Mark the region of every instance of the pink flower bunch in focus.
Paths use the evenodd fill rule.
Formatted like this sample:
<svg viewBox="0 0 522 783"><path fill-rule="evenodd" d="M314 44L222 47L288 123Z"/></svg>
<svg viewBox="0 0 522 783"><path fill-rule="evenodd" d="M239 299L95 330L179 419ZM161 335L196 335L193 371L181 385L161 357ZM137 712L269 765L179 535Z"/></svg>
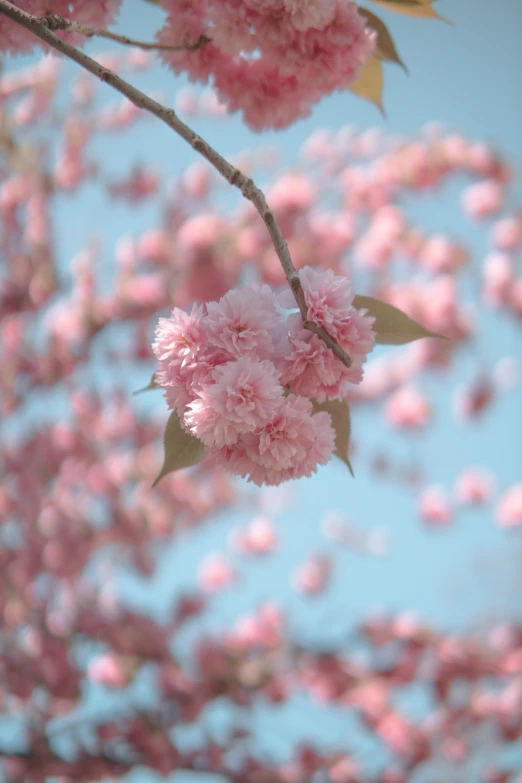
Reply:
<svg viewBox="0 0 522 783"><path fill-rule="evenodd" d="M373 318L353 306L353 295L348 280L329 271L317 271L306 266L300 273L310 319L327 330L354 360L351 368L345 367L316 335L304 329L300 314L291 313L286 316L281 308L295 306L287 291L277 297L268 285L251 285L242 289L232 289L217 302L194 306L189 314L175 307L169 318L160 318L153 349L159 361L156 383L162 387L169 407L176 410L182 427L205 444L206 451L230 471L258 484L276 485L287 480L310 475L329 461L336 440L330 414L324 411L315 412L312 400L345 399L353 383L362 381L364 361L374 345Z"/></svg>
<svg viewBox="0 0 522 783"><path fill-rule="evenodd" d="M325 95L345 87L357 78L361 68L372 55L375 47L375 34L369 29L355 2L348 0L214 0L204 3L199 0L162 0L161 4L169 14L166 24L157 34L161 45L186 46L203 39L206 43L195 50L165 51L161 55L176 73L186 72L191 79L206 83L213 77L218 99L225 103L229 112L243 111L246 123L255 130L286 127L297 119L309 115L312 106Z"/></svg>

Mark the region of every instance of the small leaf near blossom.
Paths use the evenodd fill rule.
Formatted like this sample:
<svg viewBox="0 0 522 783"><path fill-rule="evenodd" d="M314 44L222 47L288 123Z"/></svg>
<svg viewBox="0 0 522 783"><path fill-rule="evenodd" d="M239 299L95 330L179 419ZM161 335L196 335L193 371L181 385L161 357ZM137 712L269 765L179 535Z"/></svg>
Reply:
<svg viewBox="0 0 522 783"><path fill-rule="evenodd" d="M327 400L322 403L313 402L314 412L323 411L329 413L332 420L332 426L335 432L335 448L333 453L346 464L352 476L355 475L348 456L351 430L351 424L350 409L347 401Z"/></svg>
<svg viewBox="0 0 522 783"><path fill-rule="evenodd" d="M164 435L164 450L165 454L163 466L158 476L154 482L153 487L168 473L196 465L202 460L205 454L205 448L202 442L197 438L189 434L182 429L176 411L173 411L167 423Z"/></svg>
<svg viewBox="0 0 522 783"><path fill-rule="evenodd" d="M367 309L369 314L375 318L372 328L376 335L376 344L401 345L423 338L432 337L443 339L447 339L442 335L432 332L412 319L399 309L392 305L372 297L364 296L354 296L353 305L358 309Z"/></svg>

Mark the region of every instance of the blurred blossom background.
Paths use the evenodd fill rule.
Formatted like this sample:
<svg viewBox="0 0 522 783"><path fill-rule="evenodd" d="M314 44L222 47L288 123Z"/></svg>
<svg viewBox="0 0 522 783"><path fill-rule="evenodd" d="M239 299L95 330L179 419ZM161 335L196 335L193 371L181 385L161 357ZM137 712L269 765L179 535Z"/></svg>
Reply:
<svg viewBox="0 0 522 783"><path fill-rule="evenodd" d="M452 339L446 353L429 342L375 348L352 403L352 478L343 462L335 459L311 478L260 490L244 481L197 469L164 479L166 489L149 490L161 457L161 434L169 414L158 389L131 396L148 384L156 366L150 349L157 317L198 297L218 298L232 285L258 276L255 265L240 265L259 245L245 202L180 139L154 118L136 111L107 87L88 81L73 63L46 60L47 78L57 83L52 120L62 126L73 109L81 118L94 88L97 127L81 155L81 121L54 150L34 94L16 101L3 94L4 128L34 150L52 150L49 162L61 187L44 221L34 198L24 228L36 245L50 242L59 283L38 307L29 340L35 353L54 342L55 356L28 386L16 335L19 325L7 309L2 318L4 401L1 429L4 460L2 544L19 553L10 495L36 493L27 513L40 533L56 526L56 560L70 558L83 586L68 583L67 568L57 570L66 587L49 600L49 584L40 578L52 632L67 638L80 591L94 591L99 607L123 604L127 610L168 625L180 596L198 594L209 604L170 641L190 669L198 636L252 633L256 613L265 612L265 631L283 613L285 630L298 645L346 653L365 663L357 628L393 616L396 635L422 626L458 639L465 635L485 643L498 628L522 623L522 438L521 372L522 120L520 93L522 9L518 0L440 0L436 9L452 23L419 20L382 11L409 71L387 66L384 96L386 116L346 91L322 100L309 116L283 131L253 134L238 115L228 116L211 89L192 85L144 53L95 40L85 49L114 67L139 88L172 108L219 152L255 178L280 216L295 259L326 266L331 253L358 293L383 296ZM207 737L224 744L233 715L251 731L250 750L282 764L299 744L349 750L358 766L372 775L395 764L392 740L379 743L346 705L299 689L279 699L261 698L251 710L215 697L199 720L179 728L179 746L192 748ZM91 634L87 626L75 636L74 651L82 677L74 720L85 726L94 716L152 707L158 695L154 661L132 668L133 646L114 659L108 636ZM86 507L100 539L72 535L47 509L48 497L31 473L16 485L30 459L41 453L40 471L72 437L89 438L96 430L97 452L84 476L71 456L50 491L56 501L63 483L62 508ZM406 780L478 781L490 766L509 770L513 780L522 760L518 738L500 751L493 740L476 743L469 766L452 771L457 752L439 756L407 774ZM2 753L24 746L29 705L36 710L33 689L8 701L10 668L4 660L0 730ZM370 214L356 217L350 205L363 196L365 175L376 159L408 168L414 180L397 198L374 186ZM164 16L159 6L126 0L115 30L150 41ZM397 694L393 705L414 724L435 717L420 674ZM181 262L167 275L168 242L175 243L179 259L216 252L220 260L189 278ZM428 150L444 149L455 171L430 183ZM3 85L41 60L35 55L3 59ZM16 603L4 613L3 634L32 621ZM10 177L4 166L0 193L5 227L9 220ZM4 605L22 590L7 567L4 571ZM135 783L159 780L158 773L137 765L127 776ZM151 421L150 428L129 437L125 416ZM265 279L281 283L264 245L261 266ZM341 768L329 776L336 783L358 779ZM128 524L117 516L125 504L136 516ZM30 445L19 463L12 456L24 441ZM12 389L6 379L15 366L20 378ZM67 732L59 738L66 755L71 741ZM8 279L5 247L0 279ZM176 781L196 774L173 772ZM89 173L76 171L79 157ZM55 370L62 359L71 371Z"/></svg>

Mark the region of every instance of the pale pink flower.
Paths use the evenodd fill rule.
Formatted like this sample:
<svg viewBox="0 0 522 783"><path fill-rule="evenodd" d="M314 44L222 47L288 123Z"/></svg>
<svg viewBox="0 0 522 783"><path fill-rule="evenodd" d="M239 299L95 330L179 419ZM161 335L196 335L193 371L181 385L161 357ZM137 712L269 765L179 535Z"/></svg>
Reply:
<svg viewBox="0 0 522 783"><path fill-rule="evenodd" d="M198 392L198 399L188 405L189 410L185 416L185 423L191 431L207 445L219 448L237 442L239 434L251 432L270 423L283 401L282 388L279 382L280 374L269 360L255 361L245 356L235 361L231 361L215 369L213 375L214 384L205 386Z"/></svg>
<svg viewBox="0 0 522 783"><path fill-rule="evenodd" d="M192 388L197 370L196 357L207 341L203 325L203 307L194 304L190 315L176 307L169 318L160 318L156 330L156 338L152 346L154 352L159 361L159 366L155 374L156 383L163 388L165 397L170 408L177 408L182 409L194 398L194 392Z"/></svg>
<svg viewBox="0 0 522 783"><path fill-rule="evenodd" d="M504 218L496 222L492 230L492 242L499 250L506 251L514 251L522 248L522 218L520 217L510 217Z"/></svg>
<svg viewBox="0 0 522 783"><path fill-rule="evenodd" d="M186 400L182 422L185 428L201 440L206 446L219 449L225 447L234 446L238 441L240 433L236 422L231 421L225 417L214 407L212 399L208 396L203 396L194 401ZM168 386L164 393L169 403L168 391ZM179 396L180 401L186 399Z"/></svg>
<svg viewBox="0 0 522 783"><path fill-rule="evenodd" d="M334 442L330 415L322 412L313 416L310 401L292 395L285 399L277 412L259 433L246 440L248 456L265 468L274 471L285 469L295 472L310 461L317 463L326 464L330 457ZM314 434L318 435L314 449ZM312 448L312 455L306 450Z"/></svg>
<svg viewBox="0 0 522 783"><path fill-rule="evenodd" d="M487 304L494 307L498 307L507 303L511 292L513 283L515 279L515 272L513 260L509 254L498 252L492 252L484 260L483 268L484 288L483 295Z"/></svg>
<svg viewBox="0 0 522 783"><path fill-rule="evenodd" d="M138 252L141 259L146 262L151 262L163 266L168 264L172 257L172 242L166 231L159 229L146 231L140 238L138 245Z"/></svg>
<svg viewBox="0 0 522 783"><path fill-rule="evenodd" d="M419 503L419 514L424 523L432 527L445 527L452 523L453 519L452 511L445 491L443 487L436 485L428 486L422 491Z"/></svg>
<svg viewBox="0 0 522 783"><path fill-rule="evenodd" d="M277 545L277 533L272 523L264 517L260 516L254 519L245 530L239 530L235 532L232 538L232 543L234 547L245 554L261 555L273 552Z"/></svg>
<svg viewBox="0 0 522 783"><path fill-rule="evenodd" d="M291 350L283 359L281 365L284 384L290 384L294 391L308 397L315 397L319 400L341 398L347 394L350 384L361 382L363 376L362 367L367 355L374 348L373 318L367 315L366 310L357 310L352 306L353 294L348 280L340 276L335 276L331 270L316 271L306 266L300 273L308 309L308 318L324 328L335 338L352 359L352 368L347 368L340 362L317 336L304 329L299 314L290 314L287 320ZM281 305L288 307L296 306L287 289L280 297Z"/></svg>
<svg viewBox="0 0 522 783"><path fill-rule="evenodd" d="M210 17L212 25L212 45L224 53L232 57L239 52L250 52L256 47L256 38L252 31L253 14L244 3L237 3L219 2L210 11Z"/></svg>
<svg viewBox="0 0 522 783"><path fill-rule="evenodd" d="M466 213L471 217L475 219L482 219L496 213L501 209L505 194L503 186L495 180L490 179L470 185L462 192L462 205Z"/></svg>
<svg viewBox="0 0 522 783"><path fill-rule="evenodd" d="M424 395L419 392L415 387L409 385L405 385L396 390L388 399L385 409L385 414L389 422L396 427L408 429L422 429L428 424L431 418L432 410L429 402Z"/></svg>
<svg viewBox="0 0 522 783"><path fill-rule="evenodd" d="M206 88L201 94L199 98L199 108L201 116L216 119L228 119L229 117L226 103L221 100L214 89ZM238 32L242 37L244 34L244 29Z"/></svg>
<svg viewBox="0 0 522 783"><path fill-rule="evenodd" d="M254 285L240 289L232 289L217 302L209 302L207 306L208 315L206 321L210 342L235 357L250 356L260 359L272 358L275 343L283 338L284 326L282 317L275 306L275 295L268 285L259 286Z"/></svg>
<svg viewBox="0 0 522 783"><path fill-rule="evenodd" d="M453 272L464 263L468 257L465 251L443 234L435 234L426 241L420 253L420 259L427 269L438 273L449 272Z"/></svg>
<svg viewBox="0 0 522 783"><path fill-rule="evenodd" d="M183 190L195 199L202 200L209 194L211 186L211 171L206 162L197 162L188 167L182 178Z"/></svg>
<svg viewBox="0 0 522 783"><path fill-rule="evenodd" d="M396 712L390 711L379 722L376 728L376 733L388 746L392 750L399 755L406 758L414 758L424 751L428 753L428 741L421 729L409 722L400 714Z"/></svg>
<svg viewBox="0 0 522 783"><path fill-rule="evenodd" d="M320 553L311 557L296 569L293 576L293 582L295 589L309 596L317 595L325 591L329 584L332 575L333 563L331 556L327 554Z"/></svg>
<svg viewBox="0 0 522 783"><path fill-rule="evenodd" d="M124 687L127 683L128 679L123 662L120 657L112 653L109 653L98 657L91 661L88 666L88 677L93 681L106 686L116 688Z"/></svg>
<svg viewBox="0 0 522 783"><path fill-rule="evenodd" d="M494 488L494 480L492 475L489 471L476 467L469 467L462 472L457 479L455 486L455 494L459 503L463 505L480 505L485 503L491 498Z"/></svg>
<svg viewBox="0 0 522 783"><path fill-rule="evenodd" d="M236 582L238 578L236 571L226 558L221 553L215 553L206 557L199 570L199 581L202 588L208 592L218 592Z"/></svg>
<svg viewBox="0 0 522 783"><path fill-rule="evenodd" d="M16 5L34 16L43 17L50 12L75 20L88 26L105 28L114 21L120 6L121 0L91 0L85 2L78 0L54 0L50 6L49 0L18 0ZM16 54L29 51L36 45L41 45L40 40L19 25L0 14L0 50L7 50L12 54ZM85 37L77 33L66 33L58 30L58 35L74 45L80 45L84 43Z"/></svg>
<svg viewBox="0 0 522 783"><path fill-rule="evenodd" d="M325 465L330 459L335 443L335 435L329 414L322 412L312 415L312 407L310 402L304 398L291 395L283 403L268 425L254 433L244 434L238 444L232 448L222 449L218 455L230 472L239 474L260 486L264 484L276 486L288 480L310 475L317 470L318 464Z"/></svg>
<svg viewBox="0 0 522 783"><path fill-rule="evenodd" d="M279 178L275 184L267 191L267 197L272 209L278 214L283 213L304 213L311 208L317 195L316 190L311 181L310 178L300 173L295 173L291 174L286 174Z"/></svg>
<svg viewBox="0 0 522 783"><path fill-rule="evenodd" d="M178 232L177 237L179 243L182 249L189 251L200 251L211 250L215 244L219 236L222 226L222 221L218 216L210 214L203 214L192 217L185 221Z"/></svg>
<svg viewBox="0 0 522 783"><path fill-rule="evenodd" d="M329 331L335 339L338 335L338 330L343 324L345 319L351 315L354 294L347 278L335 275L332 270L316 270L308 266L299 271L299 276L303 287L308 308L307 314L308 318ZM295 307L295 302L291 297L291 293L288 289L281 295L280 299L283 306Z"/></svg>
<svg viewBox="0 0 522 783"><path fill-rule="evenodd" d="M283 0L286 12L290 14L291 23L297 30L304 31L312 27L316 29L322 29L331 22L334 16L337 3L337 0Z"/></svg>
<svg viewBox="0 0 522 783"><path fill-rule="evenodd" d="M275 603L264 603L256 614L252 614L241 617L235 625L232 634L232 639L235 645L250 647L257 646L268 649L279 646L281 640L285 617L281 608Z"/></svg>
<svg viewBox="0 0 522 783"><path fill-rule="evenodd" d="M193 86L189 85L181 89L176 93L175 104L177 112L189 118L195 117L198 112L198 95Z"/></svg>
<svg viewBox="0 0 522 783"><path fill-rule="evenodd" d="M522 483L515 483L504 492L496 508L496 519L498 526L506 528L522 528Z"/></svg>
<svg viewBox="0 0 522 783"><path fill-rule="evenodd" d="M173 362L183 365L188 363L194 359L198 351L205 341L205 336L203 324L203 307L199 305L194 305L190 314L175 307L169 318L160 318L156 330L156 338L152 346L154 353L161 362Z"/></svg>
<svg viewBox="0 0 522 783"><path fill-rule="evenodd" d="M339 382L343 373L343 365L318 336L306 330L302 326L301 318L297 313L295 319L288 318L290 330L290 343L291 349L281 360L278 365L282 373L282 384L290 386L295 393L308 398L315 398L322 401L325 397L326 389ZM355 370L349 375L356 380Z"/></svg>

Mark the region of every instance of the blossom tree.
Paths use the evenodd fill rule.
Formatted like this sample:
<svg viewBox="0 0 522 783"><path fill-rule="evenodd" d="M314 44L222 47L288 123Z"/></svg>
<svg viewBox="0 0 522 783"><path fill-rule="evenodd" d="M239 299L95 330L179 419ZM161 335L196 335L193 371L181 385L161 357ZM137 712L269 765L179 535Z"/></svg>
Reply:
<svg viewBox="0 0 522 783"><path fill-rule="evenodd" d="M5 260L0 299L2 413L9 430L1 451L2 575L1 704L15 740L0 744L5 777L10 781L118 779L143 766L165 776L180 771L222 775L230 781L402 783L424 775L450 780L515 781L502 753L521 739L522 625L503 623L484 633L458 637L408 615L368 618L338 641L303 641L276 595L215 634L205 624L222 592L237 590L246 576L236 562L277 556L279 530L269 503L281 505L287 482L309 476L334 457L358 473L359 454L351 443L351 410L382 409L390 425L407 438L429 426L434 407L420 386L426 373L450 374L464 349L479 346L482 312L502 310L515 326L522 312L522 289L515 262L522 243L521 212L506 210L512 168L491 145L429 128L419 139L396 142L345 131L314 134L305 146L299 171L274 170L265 193L165 106L132 86L121 74L152 68L154 51L176 72L215 88L212 113L239 111L253 130L284 127L309 113L320 97L351 85L352 91L381 105L382 63L402 63L388 29L376 15L349 2L262 0L161 3L168 14L155 42L137 41L109 30L120 3L0 2L0 48L16 55L43 44L81 65L64 118L59 107L61 61L47 51L38 62L2 76L2 251ZM136 209L158 202L157 222L138 238L122 237L114 250L115 276L104 280L95 243L79 249L70 269L72 289L56 255L56 203L62 196L79 197L86 187L98 188L110 204L120 200ZM154 578L162 547L238 505L253 516L247 527L232 532L228 552L207 552L200 566L196 589L174 593L161 620L132 605L118 586L122 570ZM144 121L149 113L162 120L206 160L193 164L165 194L155 172L137 167L122 181L108 182L94 150L97 139ZM467 220L492 223L489 249L478 277L481 307L471 310L459 281L472 262L467 248L445 234L429 232L408 216L404 198L440 189L457 176L466 178L461 203ZM281 758L256 746L255 718L262 709L281 710L300 695L350 714L357 723L350 742L325 750L313 735ZM482 467L469 466L457 477L454 493L425 479L419 493L419 522L431 528L451 527L458 508L491 503L496 479ZM455 416L472 422L515 382L509 361L456 392ZM386 536L377 529L365 534L334 514L324 520L325 535L336 547L376 556L386 553ZM337 560L326 548L300 564L291 577L294 588L310 600L330 590ZM117 378L108 390L94 384L97 351L111 370L155 373L141 398ZM522 488L516 482L495 499L494 517L500 529L522 526ZM429 0L375 0L377 4L421 19L439 16ZM412 721L398 705L415 684L429 705L421 722ZM23 418L35 393L61 408L31 428ZM97 36L121 44L121 53L93 59L81 50L82 42ZM219 210L220 174L247 198L232 210ZM100 107L95 98L99 79L124 95L124 103ZM371 468L376 476L400 473L400 464L375 454ZM100 687L107 707L89 713L86 687ZM379 765L364 764L357 749L370 739L378 749ZM151 415L147 403L160 387L166 402L161 422ZM185 93L180 102L187 114L198 112L197 93ZM220 732L212 732L211 713L222 705ZM389 348L375 359L370 356L378 343ZM482 763L484 748L496 762ZM196 730L195 745L183 732Z"/></svg>

